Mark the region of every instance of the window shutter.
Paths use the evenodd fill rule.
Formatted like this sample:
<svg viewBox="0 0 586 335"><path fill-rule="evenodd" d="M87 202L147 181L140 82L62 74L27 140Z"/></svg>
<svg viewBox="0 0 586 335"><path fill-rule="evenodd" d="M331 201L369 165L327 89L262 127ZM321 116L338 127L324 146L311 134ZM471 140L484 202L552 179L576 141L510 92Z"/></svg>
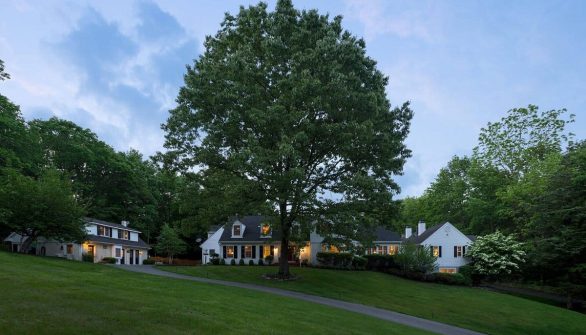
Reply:
<svg viewBox="0 0 586 335"><path fill-rule="evenodd" d="M245 247L243 244L241 247L241 258L245 258L246 254L245 253Z"/></svg>
<svg viewBox="0 0 586 335"><path fill-rule="evenodd" d="M261 245L259 247L259 258L263 258L264 252L264 247L265 246Z"/></svg>
<svg viewBox="0 0 586 335"><path fill-rule="evenodd" d="M223 246L223 257L225 260L226 256L226 246Z"/></svg>
<svg viewBox="0 0 586 335"><path fill-rule="evenodd" d="M454 258L458 257L457 256L457 246L454 246Z"/></svg>
<svg viewBox="0 0 586 335"><path fill-rule="evenodd" d="M442 255L442 246L439 246L439 256L441 259Z"/></svg>
<svg viewBox="0 0 586 335"><path fill-rule="evenodd" d="M256 247L254 244L252 247L252 258L256 258Z"/></svg>
<svg viewBox="0 0 586 335"><path fill-rule="evenodd" d="M466 246L463 246L462 249L462 256L465 256L466 252Z"/></svg>
<svg viewBox="0 0 586 335"><path fill-rule="evenodd" d="M274 246L272 245L270 245L270 255L273 256L274 256Z"/></svg>
<svg viewBox="0 0 586 335"><path fill-rule="evenodd" d="M233 246L234 252L234 257L235 259L238 258L238 246Z"/></svg>

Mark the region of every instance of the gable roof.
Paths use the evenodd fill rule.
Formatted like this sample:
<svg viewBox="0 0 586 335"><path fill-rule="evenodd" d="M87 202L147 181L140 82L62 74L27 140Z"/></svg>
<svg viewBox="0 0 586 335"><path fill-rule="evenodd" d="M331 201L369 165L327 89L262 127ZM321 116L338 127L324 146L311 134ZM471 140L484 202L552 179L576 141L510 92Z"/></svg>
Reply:
<svg viewBox="0 0 586 335"><path fill-rule="evenodd" d="M441 223L431 227L425 230L422 234L417 236L415 234L405 240L405 242L411 242L417 244L419 244L426 240L429 237L447 223L448 222L444 223Z"/></svg>
<svg viewBox="0 0 586 335"><path fill-rule="evenodd" d="M135 232L140 233L142 232L132 228L126 227L120 224L109 222L93 218L88 217L84 217L83 220L87 223L93 223L106 226L113 228L121 229Z"/></svg>
<svg viewBox="0 0 586 335"><path fill-rule="evenodd" d="M400 242L401 240L401 236L396 232L389 230L384 227L380 226L379 226L377 227L376 227L373 241L376 242Z"/></svg>
<svg viewBox="0 0 586 335"><path fill-rule="evenodd" d="M261 237L260 229L262 222L268 221L268 217L258 215L256 216L232 217L226 225L221 237L219 241L222 242L260 242L276 240L280 240L280 232L273 229L271 237ZM232 238L232 226L236 221L237 219L245 228L242 237Z"/></svg>

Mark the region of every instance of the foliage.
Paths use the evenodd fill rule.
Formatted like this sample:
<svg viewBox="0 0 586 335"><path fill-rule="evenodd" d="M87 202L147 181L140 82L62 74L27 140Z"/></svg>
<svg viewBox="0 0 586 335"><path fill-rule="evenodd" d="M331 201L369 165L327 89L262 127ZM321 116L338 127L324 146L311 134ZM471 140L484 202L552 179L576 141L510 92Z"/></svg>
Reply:
<svg viewBox="0 0 586 335"><path fill-rule="evenodd" d="M351 269L352 265L353 255L350 253L344 253L322 252L318 252L316 256L319 264L323 267L341 269Z"/></svg>
<svg viewBox="0 0 586 335"><path fill-rule="evenodd" d="M219 264L222 265L226 265L225 259L221 258Z"/></svg>
<svg viewBox="0 0 586 335"><path fill-rule="evenodd" d="M383 272L389 269L398 269L399 267L395 259L394 255L370 254L363 257L367 260L366 269L371 270L379 271Z"/></svg>
<svg viewBox="0 0 586 335"><path fill-rule="evenodd" d="M352 259L352 269L357 270L365 270L368 261L365 257L359 256L354 256ZM308 260L304 260L305 262Z"/></svg>
<svg viewBox="0 0 586 335"><path fill-rule="evenodd" d="M272 255L268 255L264 258L265 262L269 265L273 265L272 264L274 260L274 256Z"/></svg>
<svg viewBox="0 0 586 335"><path fill-rule="evenodd" d="M542 160L553 152L559 152L564 144L572 141L572 134L565 133L565 127L574 121L574 115L570 115L568 119L563 119L566 109L544 111L540 113L538 107L530 104L527 108L517 108L509 110L506 117L497 122L489 123L486 128L482 128L479 137L479 144L474 150L474 156L482 163L504 171L514 177L520 177L530 169L533 162Z"/></svg>
<svg viewBox="0 0 586 335"><path fill-rule="evenodd" d="M112 257L105 257L99 262L109 264L116 264L117 260L116 258Z"/></svg>
<svg viewBox="0 0 586 335"><path fill-rule="evenodd" d="M472 284L471 279L467 277L460 273L435 273L429 277L428 281L431 281L437 283L451 285L458 285L469 286Z"/></svg>
<svg viewBox="0 0 586 335"><path fill-rule="evenodd" d="M84 223L81 218L83 214L83 209L77 202L71 189L71 183L54 170L48 170L43 172L39 179L24 176L13 170L2 170L0 177L0 208L2 213L0 219L10 230L28 238L22 243L22 252L27 252L30 246L40 236L50 239L73 241L82 241L85 235Z"/></svg>
<svg viewBox="0 0 586 335"><path fill-rule="evenodd" d="M0 81L3 81L7 79L10 79L10 75L6 72L5 73L5 68L4 61L0 59Z"/></svg>
<svg viewBox="0 0 586 335"><path fill-rule="evenodd" d="M392 110L385 91L388 80L376 67L375 61L366 56L364 41L342 30L340 16L332 20L314 11L297 11L288 0L280 0L274 12L269 12L265 3L242 9L235 17L227 13L219 33L206 39L204 52L187 71L185 82L177 98L178 107L173 110L164 128L166 135L165 146L176 159L178 167L187 170L197 166L214 176L239 180L230 187L236 194L249 196L268 205L271 214L277 209L275 229L280 229L282 235L279 275L289 276L287 256L293 221L306 226L322 217L324 221L334 218L337 225L358 225L386 218L392 195L399 188L391 177L402 172L403 165L410 152L403 143L408 133L412 113L407 103ZM326 191L342 195L334 200L321 197ZM358 212L366 217L358 220Z"/></svg>
<svg viewBox="0 0 586 335"><path fill-rule="evenodd" d="M264 262L262 258L261 257L258 261L258 265L261 266L265 265L264 264Z"/></svg>
<svg viewBox="0 0 586 335"><path fill-rule="evenodd" d="M245 265L244 259L240 258L239 263L238 261L238 265Z"/></svg>
<svg viewBox="0 0 586 335"><path fill-rule="evenodd" d="M406 242L399 247L399 250L395 258L396 263L403 273L408 273L412 272L416 273L427 274L434 272L437 268L436 263L436 257L433 255L429 246L420 245L416 245L412 243Z"/></svg>
<svg viewBox="0 0 586 335"><path fill-rule="evenodd" d="M523 249L523 244L517 241L513 235L505 235L498 230L494 233L483 236L479 236L467 251L466 256L470 257L474 271L479 274L487 276L491 279L498 279L511 274L519 270L520 264L524 262L526 253Z"/></svg>
<svg viewBox="0 0 586 335"><path fill-rule="evenodd" d="M184 251L186 247L185 243L179 237L175 229L168 225L164 225L160 233L157 244L155 246L155 250L159 253L167 255L169 259L169 264L172 264L173 256L180 253Z"/></svg>
<svg viewBox="0 0 586 335"><path fill-rule="evenodd" d="M250 266L255 265L254 260L250 259L252 260L249 260L248 265Z"/></svg>
<svg viewBox="0 0 586 335"><path fill-rule="evenodd" d="M156 263L154 259L148 258L143 260L143 265L154 265Z"/></svg>
<svg viewBox="0 0 586 335"><path fill-rule="evenodd" d="M230 265L236 265L236 263L235 259L233 259L230 261Z"/></svg>
<svg viewBox="0 0 586 335"><path fill-rule="evenodd" d="M87 262L93 263L94 261L94 255L85 253L83 254L82 255L82 261Z"/></svg>

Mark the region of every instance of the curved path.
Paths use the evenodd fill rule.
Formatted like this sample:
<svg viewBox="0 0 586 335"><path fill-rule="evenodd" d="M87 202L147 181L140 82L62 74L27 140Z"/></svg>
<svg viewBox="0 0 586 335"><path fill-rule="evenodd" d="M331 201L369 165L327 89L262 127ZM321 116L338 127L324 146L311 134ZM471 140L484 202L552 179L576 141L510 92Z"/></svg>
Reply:
<svg viewBox="0 0 586 335"><path fill-rule="evenodd" d="M439 334L450 335L483 335L481 333L470 330L404 314L374 307L333 299L276 288L250 284L197 277L159 270L153 266L131 266L119 265L118 268L134 272L142 273L166 277L227 286L248 289L303 300L345 310L362 314L381 319L405 325Z"/></svg>

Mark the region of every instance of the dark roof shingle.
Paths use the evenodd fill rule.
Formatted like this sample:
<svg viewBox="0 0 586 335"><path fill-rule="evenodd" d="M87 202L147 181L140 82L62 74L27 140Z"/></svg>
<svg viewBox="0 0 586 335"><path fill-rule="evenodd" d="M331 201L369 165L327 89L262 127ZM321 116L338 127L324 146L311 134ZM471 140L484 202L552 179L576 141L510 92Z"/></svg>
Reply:
<svg viewBox="0 0 586 335"><path fill-rule="evenodd" d="M261 224L268 221L268 217L258 215L254 216L235 217L231 218L225 226L225 228L220 239L221 242L240 242L265 241L280 240L280 231L272 229L271 237L261 237L261 233L260 230ZM242 237L238 238L232 238L232 227L236 219L245 226L244 232Z"/></svg>

